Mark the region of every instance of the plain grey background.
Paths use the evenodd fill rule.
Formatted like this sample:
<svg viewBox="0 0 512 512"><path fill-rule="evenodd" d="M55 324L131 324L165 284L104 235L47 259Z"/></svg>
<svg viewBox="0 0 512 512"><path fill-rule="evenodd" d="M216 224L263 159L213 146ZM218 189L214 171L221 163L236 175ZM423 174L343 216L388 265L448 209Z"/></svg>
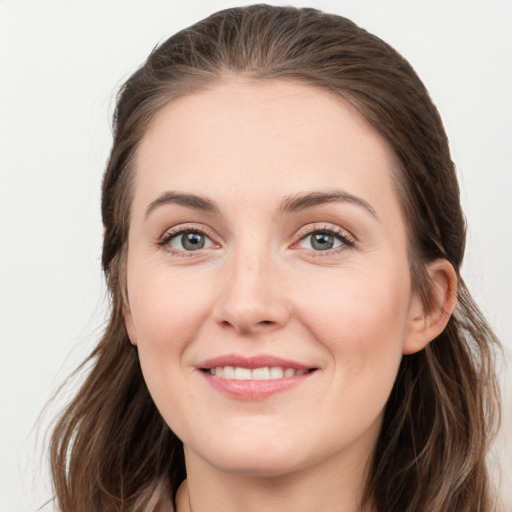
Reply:
<svg viewBox="0 0 512 512"><path fill-rule="evenodd" d="M130 75L159 41L217 10L240 4L226 0L175 2L168 0L44 0L0 0L0 427L0 512L33 512L50 497L44 446L44 430L64 400L54 403L41 419L38 414L68 373L87 355L101 334L108 305L100 268L101 228L99 202L100 183L111 140L110 119L118 86ZM508 350L512 350L512 92L512 0L325 0L295 1L296 6L309 6L344 15L389 42L412 63L429 90L444 120L461 183L462 197L469 225L468 250L462 274ZM512 490L511 381L505 387L505 424L496 450L503 464L502 485L506 494ZM76 389L77 381L64 398Z"/></svg>

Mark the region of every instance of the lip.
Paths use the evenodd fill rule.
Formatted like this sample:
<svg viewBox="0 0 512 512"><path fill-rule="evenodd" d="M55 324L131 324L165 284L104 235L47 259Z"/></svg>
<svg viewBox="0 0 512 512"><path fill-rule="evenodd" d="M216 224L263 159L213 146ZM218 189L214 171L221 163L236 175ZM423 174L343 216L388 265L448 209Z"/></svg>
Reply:
<svg viewBox="0 0 512 512"><path fill-rule="evenodd" d="M262 367L276 367L291 368L295 370L307 370L313 367L298 362L270 355L243 356L236 354L228 354L209 359L202 362L195 367L202 370L226 366L241 367L251 369Z"/></svg>
<svg viewBox="0 0 512 512"><path fill-rule="evenodd" d="M205 370L217 367L232 366L252 369L262 367L277 367L290 368L298 370L318 369L295 361L269 355L261 355L246 357L235 354L228 354L206 360L196 366L202 376L213 389L231 398L248 401L260 400L292 389L308 381L316 372L309 372L291 377L284 377L280 379L260 380L234 380L213 376Z"/></svg>

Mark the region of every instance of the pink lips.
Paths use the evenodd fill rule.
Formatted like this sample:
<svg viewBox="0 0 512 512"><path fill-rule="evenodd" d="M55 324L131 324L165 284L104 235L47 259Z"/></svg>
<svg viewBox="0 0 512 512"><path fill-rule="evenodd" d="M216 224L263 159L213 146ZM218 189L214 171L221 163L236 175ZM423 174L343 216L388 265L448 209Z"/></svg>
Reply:
<svg viewBox="0 0 512 512"><path fill-rule="evenodd" d="M234 354L229 354L206 360L196 367L203 369L207 369L227 366L240 367L252 369L262 367L275 367L292 368L296 370L308 370L309 366L274 356L262 355L247 357Z"/></svg>
<svg viewBox="0 0 512 512"><path fill-rule="evenodd" d="M301 375L267 380L237 380L214 376L207 371L213 368L231 366L252 369L266 367L273 367L290 368L296 370L308 370L313 368L306 365L293 361L273 356L265 355L246 357L234 354L229 354L207 360L196 366L211 387L233 398L244 400L259 400L289 390L308 380L315 372L307 372Z"/></svg>

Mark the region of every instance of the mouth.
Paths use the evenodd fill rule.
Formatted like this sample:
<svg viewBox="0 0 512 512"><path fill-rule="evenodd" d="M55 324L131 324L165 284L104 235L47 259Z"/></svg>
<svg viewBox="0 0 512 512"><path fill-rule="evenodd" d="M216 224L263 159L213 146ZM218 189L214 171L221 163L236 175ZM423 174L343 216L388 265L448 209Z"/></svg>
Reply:
<svg viewBox="0 0 512 512"><path fill-rule="evenodd" d="M207 382L215 389L234 398L249 400L261 399L291 389L304 382L308 381L310 376L320 369L316 367L311 367L304 364L276 357L262 355L250 357L244 357L237 355L226 355L205 361L196 367L204 376Z"/></svg>
<svg viewBox="0 0 512 512"><path fill-rule="evenodd" d="M212 376L225 379L242 381L249 380L257 380L262 381L296 377L299 376L316 371L316 368L302 369L298 369L275 366L270 367L266 366L265 367L249 368L238 366L236 367L227 365L229 366L220 366L209 368L201 368L202 371Z"/></svg>

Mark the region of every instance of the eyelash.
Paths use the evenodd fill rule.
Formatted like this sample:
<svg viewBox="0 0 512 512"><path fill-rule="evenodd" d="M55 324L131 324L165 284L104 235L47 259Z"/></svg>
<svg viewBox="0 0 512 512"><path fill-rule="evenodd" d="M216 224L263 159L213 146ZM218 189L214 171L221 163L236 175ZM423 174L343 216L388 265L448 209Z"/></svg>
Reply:
<svg viewBox="0 0 512 512"><path fill-rule="evenodd" d="M302 248L296 246L300 243L315 234L323 234L331 236L341 241L341 245L338 247L321 251L319 249L318 251L306 249L314 257L331 256L356 246L356 239L346 231L334 225L324 225L320 226L316 225L306 227L302 232L299 232L299 240L293 244L292 248L299 250Z"/></svg>
<svg viewBox="0 0 512 512"><path fill-rule="evenodd" d="M307 251L315 257L324 256L331 256L353 247L356 245L356 240L346 231L336 226L323 224L321 227L317 225L309 226L299 231L298 236L298 241L293 243L291 248L297 250L301 250L298 244L309 237L316 234L323 234L332 236L341 241L341 245L335 248L323 250L302 249ZM188 233L195 233L203 235L210 240L213 244L218 246L209 230L196 226L177 226L164 234L158 242L158 246L165 249L174 256L184 257L191 256L196 252L201 253L201 248L196 251L176 250L170 246L172 240L181 235Z"/></svg>
<svg viewBox="0 0 512 512"><path fill-rule="evenodd" d="M167 250L172 256L184 257L191 256L195 253L202 253L201 248L196 251L177 250L171 247L170 243L174 238L187 233L201 234L211 241L214 245L218 246L209 230L196 226L178 226L166 232L158 242L158 246Z"/></svg>

